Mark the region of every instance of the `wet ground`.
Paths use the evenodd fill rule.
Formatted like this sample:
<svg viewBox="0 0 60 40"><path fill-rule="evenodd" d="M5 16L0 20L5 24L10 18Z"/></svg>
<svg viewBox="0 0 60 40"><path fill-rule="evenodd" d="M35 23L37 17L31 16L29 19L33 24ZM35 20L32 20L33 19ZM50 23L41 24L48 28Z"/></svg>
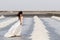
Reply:
<svg viewBox="0 0 60 40"><path fill-rule="evenodd" d="M21 37L12 37L12 38L6 38L6 37L4 37L4 34L9 30L12 25L15 24L18 21L17 19L14 20L14 17L7 17L7 18L2 18L0 19L0 24L1 26L0 26L0 40L32 40L32 38L30 38L32 36L31 33L33 33L33 29L35 28L33 27L34 21L33 17L25 17L23 19L22 31L21 34L23 35ZM50 37L49 40L60 40L60 21L49 17L44 17L42 18L42 17L40 18L43 22L46 27L46 28L48 31L49 32L49 36ZM4 24L4 22L6 23ZM3 27L2 25L4 25ZM11 21L12 18L12 21ZM8 22L7 21L8 21ZM7 22L7 23L6 22Z"/></svg>

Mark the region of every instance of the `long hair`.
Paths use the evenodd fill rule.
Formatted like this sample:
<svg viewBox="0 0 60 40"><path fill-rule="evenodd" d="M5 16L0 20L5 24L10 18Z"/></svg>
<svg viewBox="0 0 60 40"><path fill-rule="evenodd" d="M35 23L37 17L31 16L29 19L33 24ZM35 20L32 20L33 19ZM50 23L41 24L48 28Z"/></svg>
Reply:
<svg viewBox="0 0 60 40"><path fill-rule="evenodd" d="M22 11L19 11L18 15L17 15L20 20L20 15L24 14L23 13Z"/></svg>

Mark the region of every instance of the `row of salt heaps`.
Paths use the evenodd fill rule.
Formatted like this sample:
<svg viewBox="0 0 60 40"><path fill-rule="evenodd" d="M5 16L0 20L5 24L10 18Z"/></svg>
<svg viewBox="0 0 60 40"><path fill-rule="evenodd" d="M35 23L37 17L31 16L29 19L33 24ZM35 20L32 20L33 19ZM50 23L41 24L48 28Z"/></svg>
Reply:
<svg viewBox="0 0 60 40"><path fill-rule="evenodd" d="M11 18L9 18L9 19L0 23L0 28L3 28L12 23L18 20L18 18L17 17L13 18L15 17Z"/></svg>
<svg viewBox="0 0 60 40"><path fill-rule="evenodd" d="M33 36L31 36L32 40L49 40L48 32L45 27L45 26L41 20L36 16L34 16L34 29L31 35Z"/></svg>
<svg viewBox="0 0 60 40"><path fill-rule="evenodd" d="M57 20L60 20L60 17L54 16L50 17L53 18Z"/></svg>

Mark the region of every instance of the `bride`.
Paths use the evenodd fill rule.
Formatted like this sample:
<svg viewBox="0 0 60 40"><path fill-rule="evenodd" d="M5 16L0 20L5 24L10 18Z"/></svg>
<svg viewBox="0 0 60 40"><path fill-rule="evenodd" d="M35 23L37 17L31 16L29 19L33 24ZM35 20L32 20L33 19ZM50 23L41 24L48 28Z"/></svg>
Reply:
<svg viewBox="0 0 60 40"><path fill-rule="evenodd" d="M18 16L18 17L20 21L17 21L8 31L4 36L5 37L11 37L20 36L21 35L21 31L22 23L23 15L22 11L20 11L17 16Z"/></svg>

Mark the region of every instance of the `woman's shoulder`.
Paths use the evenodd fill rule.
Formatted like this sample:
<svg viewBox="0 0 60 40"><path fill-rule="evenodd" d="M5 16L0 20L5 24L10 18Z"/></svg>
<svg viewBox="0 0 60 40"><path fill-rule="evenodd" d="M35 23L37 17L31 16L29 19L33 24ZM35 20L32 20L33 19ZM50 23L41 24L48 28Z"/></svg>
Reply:
<svg viewBox="0 0 60 40"><path fill-rule="evenodd" d="M24 16L20 17L23 18L23 17Z"/></svg>

